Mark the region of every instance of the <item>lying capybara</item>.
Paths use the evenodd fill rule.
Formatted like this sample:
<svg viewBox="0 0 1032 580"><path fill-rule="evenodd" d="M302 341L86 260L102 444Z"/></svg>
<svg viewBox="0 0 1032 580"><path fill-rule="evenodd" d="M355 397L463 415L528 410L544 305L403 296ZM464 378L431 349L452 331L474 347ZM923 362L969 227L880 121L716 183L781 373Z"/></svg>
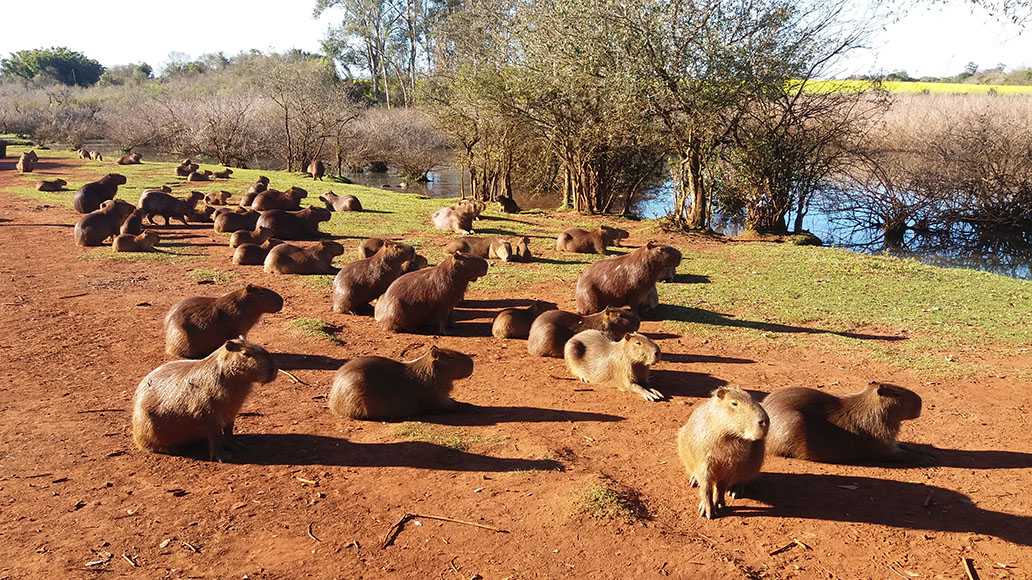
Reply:
<svg viewBox="0 0 1032 580"><path fill-rule="evenodd" d="M522 237L509 239L513 250L513 255L509 260L519 262L529 262L533 261L533 256L531 252L529 237L523 235Z"/></svg>
<svg viewBox="0 0 1032 580"><path fill-rule="evenodd" d="M295 187L291 187L287 191L283 192L277 190L269 189L257 194L249 206L256 211L280 210L293 211L301 209L301 200L307 197L307 192L303 189Z"/></svg>
<svg viewBox="0 0 1032 580"><path fill-rule="evenodd" d="M103 202L112 199L116 196L119 185L124 185L127 181L125 175L110 173L98 180L85 184L74 194L73 203L75 210L80 213L89 213L98 209Z"/></svg>
<svg viewBox="0 0 1032 580"><path fill-rule="evenodd" d="M212 172L211 177L222 179L229 179L232 174L233 174L233 170L229 168L222 168L224 169Z"/></svg>
<svg viewBox="0 0 1032 580"><path fill-rule="evenodd" d="M146 211L146 217L149 223L156 225L154 216L161 216L164 220L164 225L168 226L170 219L176 219L187 225L187 219L191 214L196 212L197 203L204 198L204 193L197 191L193 191L184 199L180 199L162 191L150 190L142 193L139 202L139 207Z"/></svg>
<svg viewBox="0 0 1032 580"><path fill-rule="evenodd" d="M630 306L645 312L649 311L648 298L660 276L671 267L675 267L681 262L681 253L671 246L663 245L650 241L644 246L628 254L599 261L586 268L578 278L576 289L576 300L578 313L585 314L597 312L608 306Z"/></svg>
<svg viewBox="0 0 1032 580"><path fill-rule="evenodd" d="M152 230L148 230L138 235L126 234L121 234L115 237L113 242L112 247L115 252L153 252L155 245L159 242L159 237L158 233Z"/></svg>
<svg viewBox="0 0 1032 580"><path fill-rule="evenodd" d="M83 216L74 226L74 238L79 246L96 246L103 245L108 238L118 235L120 228L123 223L135 209L133 205L123 200L107 200L102 203L100 208Z"/></svg>
<svg viewBox="0 0 1032 580"><path fill-rule="evenodd" d="M57 178L53 179L46 179L42 180L37 183L36 190L42 192L56 192L65 190L67 183L64 179Z"/></svg>
<svg viewBox="0 0 1032 580"><path fill-rule="evenodd" d="M918 457L896 444L902 421L919 418L923 401L915 392L899 386L882 383L872 383L861 392L848 396L840 397L810 388L795 387L778 390L766 397L762 405L771 419L767 447L769 454L829 463L847 463L914 460Z"/></svg>
<svg viewBox="0 0 1032 580"><path fill-rule="evenodd" d="M228 201L232 194L227 191L220 191L216 192L212 192L205 194L204 201L207 205L218 206L227 205Z"/></svg>
<svg viewBox="0 0 1032 580"><path fill-rule="evenodd" d="M437 266L402 275L391 284L375 305L374 319L392 332L411 331L431 327L440 334L445 334L452 310L462 299L469 283L485 275L488 269L487 260L459 253L449 255Z"/></svg>
<svg viewBox="0 0 1032 580"><path fill-rule="evenodd" d="M134 399L132 423L133 439L138 448L154 452L173 452L194 443L207 441L210 460L220 460L223 448L233 433L235 418L255 384L264 384L276 379L277 368L270 354L260 346L240 339L227 341L202 360L177 360L166 363L149 373L138 385Z"/></svg>
<svg viewBox="0 0 1032 580"><path fill-rule="evenodd" d="M496 316L492 325L492 335L497 338L504 338L527 339L534 320L543 313L558 308L555 303L536 300L529 306L524 308L507 308L500 311Z"/></svg>
<svg viewBox="0 0 1032 580"><path fill-rule="evenodd" d="M325 174L325 164L320 159L316 159L311 161L308 167L307 172L313 179L318 180L322 180Z"/></svg>
<svg viewBox="0 0 1032 580"><path fill-rule="evenodd" d="M230 233L242 230L255 230L262 213L249 210L238 211L230 210L220 211L217 209L215 213L213 230L217 232L222 233Z"/></svg>
<svg viewBox="0 0 1032 580"><path fill-rule="evenodd" d="M693 483L699 486L699 515L710 520L725 506L725 493L733 487L747 483L758 475L764 461L764 442L768 432L769 420L766 412L747 392L739 388L726 386L715 389L711 397L694 409L688 421L678 432L677 439L678 453L685 470Z"/></svg>
<svg viewBox="0 0 1032 580"><path fill-rule="evenodd" d="M455 404L450 395L454 381L470 377L475 366L472 358L460 352L431 346L427 353L413 361L400 362L387 358L375 356L360 357L349 361L336 372L329 396L329 409L337 416L359 419L378 420L398 419L451 409Z"/></svg>
<svg viewBox="0 0 1032 580"><path fill-rule="evenodd" d="M321 222L329 221L333 215L327 209L318 207L308 207L299 211L270 210L262 211L256 225L266 227L273 231L274 237L286 240L299 240L318 239L324 235L318 229Z"/></svg>
<svg viewBox="0 0 1032 580"><path fill-rule="evenodd" d="M453 209L460 212L468 212L472 214L474 220L479 220L483 211L486 209L486 205L483 201L471 199L462 199L453 206Z"/></svg>
<svg viewBox="0 0 1032 580"><path fill-rule="evenodd" d="M368 313L370 302L382 295L393 282L403 274L405 264L414 257L414 249L409 245L386 241L373 256L355 261L343 266L334 279L332 310L339 313Z"/></svg>
<svg viewBox="0 0 1032 580"><path fill-rule="evenodd" d="M502 196L497 199L502 212L514 214L520 213L521 209L511 196Z"/></svg>
<svg viewBox="0 0 1032 580"><path fill-rule="evenodd" d="M142 160L142 157L139 153L131 152L119 158L116 163L119 165L128 165L141 164Z"/></svg>
<svg viewBox="0 0 1032 580"><path fill-rule="evenodd" d="M319 196L319 198L325 205L327 210L334 211L362 211L362 205L358 198L353 195L338 195L331 191Z"/></svg>
<svg viewBox="0 0 1032 580"><path fill-rule="evenodd" d="M445 252L452 253L460 252L487 259L498 259L505 262L509 262L514 253L511 244L507 239L499 237L491 238L482 238L471 237L463 239L454 240L445 246Z"/></svg>
<svg viewBox="0 0 1032 580"><path fill-rule="evenodd" d="M257 266L263 266L269 252L274 247L284 242L274 238L268 240L261 245L247 243L239 246L235 249L232 259L233 263L238 265Z"/></svg>
<svg viewBox="0 0 1032 580"><path fill-rule="evenodd" d="M212 206L204 203L201 207L194 206L187 215L188 222L195 223L213 223L214 219L213 218L216 208L221 206Z"/></svg>
<svg viewBox="0 0 1032 580"><path fill-rule="evenodd" d="M143 219L146 215L146 210L139 208L135 208L125 221L121 225L119 232L120 235L130 235L135 236L143 233Z"/></svg>
<svg viewBox="0 0 1032 580"><path fill-rule="evenodd" d="M629 232L622 229L601 225L598 230L591 231L578 228L570 228L562 232L557 238L556 249L561 252L606 254L608 245L619 245L619 241L629 237Z"/></svg>
<svg viewBox="0 0 1032 580"><path fill-rule="evenodd" d="M649 368L659 360L660 352L659 348L652 340L638 333L628 333L620 341L612 341L603 333L597 330L585 330L577 334L567 341L564 348L564 358L568 368L574 376L586 383L606 385L643 397L646 401L659 401L664 397L658 390L648 387Z"/></svg>
<svg viewBox="0 0 1032 580"><path fill-rule="evenodd" d="M438 210L431 216L431 224L437 229L443 231L448 231L463 234L473 234L473 221L474 217L472 211L462 210L461 211L451 207L446 207Z"/></svg>
<svg viewBox="0 0 1032 580"><path fill-rule="evenodd" d="M242 207L249 207L257 195L267 190L269 183L269 179L264 176L259 176L255 183L251 185L241 198L239 205Z"/></svg>
<svg viewBox="0 0 1032 580"><path fill-rule="evenodd" d="M175 168L176 175L180 177L187 177L199 170L199 165L192 162L192 159L186 158Z"/></svg>
<svg viewBox="0 0 1032 580"><path fill-rule="evenodd" d="M272 231L264 227L259 227L254 230L241 230L233 232L230 237L229 244L232 249L246 243L260 245L272 237Z"/></svg>
<svg viewBox="0 0 1032 580"><path fill-rule="evenodd" d="M280 312L283 305L283 298L273 290L251 284L218 297L190 297L175 304L166 315L164 321L167 354L174 357L187 358L203 358L216 350L226 341L236 337L245 337L263 314Z"/></svg>
<svg viewBox="0 0 1032 580"><path fill-rule="evenodd" d="M269 273L303 275L332 274L336 270L331 263L335 257L343 254L344 249L341 244L330 241L323 241L311 246L304 247L286 243L275 246L269 251L264 263L264 271Z"/></svg>
<svg viewBox="0 0 1032 580"><path fill-rule="evenodd" d="M201 171L195 170L188 174L186 178L186 182L204 182L211 181L211 172L208 170Z"/></svg>
<svg viewBox="0 0 1032 580"><path fill-rule="evenodd" d="M557 358L564 358L564 347L567 341L580 331L591 329L602 331L612 340L621 340L626 333L638 331L641 321L633 309L625 307L623 308L607 308L602 312L587 316L560 310L547 311L541 314L533 321L528 336L527 350L530 355Z"/></svg>

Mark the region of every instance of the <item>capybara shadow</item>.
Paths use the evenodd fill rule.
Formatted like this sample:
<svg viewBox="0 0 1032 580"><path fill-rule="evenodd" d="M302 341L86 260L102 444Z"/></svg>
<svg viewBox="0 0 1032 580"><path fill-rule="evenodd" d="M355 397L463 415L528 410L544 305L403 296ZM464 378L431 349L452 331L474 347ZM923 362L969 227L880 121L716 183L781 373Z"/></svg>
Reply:
<svg viewBox="0 0 1032 580"><path fill-rule="evenodd" d="M650 385L663 393L667 398L678 397L686 397L705 398L709 397L711 392L717 388L729 384L724 380L706 373L657 369L652 368L650 372ZM667 362L667 355L664 353L662 361Z"/></svg>
<svg viewBox="0 0 1032 580"><path fill-rule="evenodd" d="M290 353L272 353L273 360L279 369L288 370L336 370L348 361L344 359L321 355Z"/></svg>
<svg viewBox="0 0 1032 580"><path fill-rule="evenodd" d="M712 355L691 354L679 353L670 353L664 352L662 361L674 363L683 363L687 364L698 363L727 364L754 364L756 361L747 358L727 357ZM644 333L655 340L657 338L650 333Z"/></svg>
<svg viewBox="0 0 1032 580"><path fill-rule="evenodd" d="M824 334L830 334L852 339L865 340L898 341L906 340L907 336L868 334L797 326L768 322L739 319L732 315L696 308L678 305L661 304L654 310L654 316L659 319L669 321L677 321L740 328L779 333Z"/></svg>
<svg viewBox="0 0 1032 580"><path fill-rule="evenodd" d="M706 275L684 274L675 274L670 283L681 284L703 284L710 283L710 278Z"/></svg>
<svg viewBox="0 0 1032 580"><path fill-rule="evenodd" d="M1026 453L1018 451L996 450L968 450L939 448L932 445L900 442L900 446L928 457L927 465L939 467L951 467L965 469L1025 469L1032 468L1032 453ZM914 466L895 462L884 462L877 465L892 468L906 468Z"/></svg>
<svg viewBox="0 0 1032 580"><path fill-rule="evenodd" d="M508 299L465 299L459 304L458 308L471 309L500 309L518 307L526 307L534 304L537 300L516 298ZM489 316L494 316L496 312L491 312Z"/></svg>
<svg viewBox="0 0 1032 580"><path fill-rule="evenodd" d="M490 322L478 322L464 321L460 319L453 319L451 326L449 328L449 335L458 337L473 338L480 338L492 336L491 330L492 326Z"/></svg>
<svg viewBox="0 0 1032 580"><path fill-rule="evenodd" d="M421 417L422 422L453 426L493 426L501 423L518 422L532 423L553 422L616 422L626 420L621 416L601 413L574 411L523 406L482 406L459 401L453 409L445 413L428 414Z"/></svg>

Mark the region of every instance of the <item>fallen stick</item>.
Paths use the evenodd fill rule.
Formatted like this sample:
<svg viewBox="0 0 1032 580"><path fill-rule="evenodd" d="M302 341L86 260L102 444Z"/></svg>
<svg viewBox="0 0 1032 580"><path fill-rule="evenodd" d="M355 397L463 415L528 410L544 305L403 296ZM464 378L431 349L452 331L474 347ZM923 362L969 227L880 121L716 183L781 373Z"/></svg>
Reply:
<svg viewBox="0 0 1032 580"><path fill-rule="evenodd" d="M311 522L308 526L307 531L307 535L315 541L318 542L322 542L319 538L314 535L313 530L314 522Z"/></svg>
<svg viewBox="0 0 1032 580"><path fill-rule="evenodd" d="M410 520L419 518L453 523L475 527L492 531L499 533L511 533L507 530L483 524L450 518L441 516L427 515L412 513L405 513L393 527L387 533L380 548L385 549L390 546L403 529L405 524Z"/></svg>
<svg viewBox="0 0 1032 580"><path fill-rule="evenodd" d="M285 375L292 381L296 384L301 384L307 386L312 386L312 385L300 379L295 375L283 369L279 369L279 372Z"/></svg>
<svg viewBox="0 0 1032 580"><path fill-rule="evenodd" d="M77 411L77 414L102 413L109 412L123 412L126 410L124 409L104 408L106 409L93 409Z"/></svg>
<svg viewBox="0 0 1032 580"><path fill-rule="evenodd" d="M979 580L979 576L971 558L963 557L961 561L968 580Z"/></svg>
<svg viewBox="0 0 1032 580"><path fill-rule="evenodd" d="M58 299L67 299L81 297L89 295L89 292L83 292L81 293L59 296Z"/></svg>

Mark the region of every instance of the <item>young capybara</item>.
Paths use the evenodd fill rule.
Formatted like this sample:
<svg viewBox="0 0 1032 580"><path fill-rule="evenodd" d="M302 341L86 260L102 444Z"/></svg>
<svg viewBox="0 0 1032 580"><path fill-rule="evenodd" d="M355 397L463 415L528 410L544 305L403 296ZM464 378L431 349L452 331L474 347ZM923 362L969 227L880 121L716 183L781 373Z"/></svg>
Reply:
<svg viewBox="0 0 1032 580"><path fill-rule="evenodd" d="M326 209L333 211L362 211L362 206L360 201L356 196L347 194L345 195L338 195L331 191L319 196L319 198L325 205Z"/></svg>
<svg viewBox="0 0 1032 580"><path fill-rule="evenodd" d="M510 196L500 196L497 200L503 213L518 214L521 210L515 200Z"/></svg>
<svg viewBox="0 0 1032 580"><path fill-rule="evenodd" d="M507 308L500 311L496 316L492 325L492 335L497 338L527 339L534 320L545 312L557 309L557 304L550 302L535 300L530 306L523 308Z"/></svg>
<svg viewBox="0 0 1032 580"><path fill-rule="evenodd" d="M127 181L125 175L111 173L98 180L85 184L74 194L73 203L75 210L80 213L86 214L98 209L102 203L115 197L119 185L124 185Z"/></svg>
<svg viewBox="0 0 1032 580"><path fill-rule="evenodd" d="M329 221L333 215L327 209L318 207L307 207L302 210L293 212L281 210L262 211L256 225L266 227L272 230L274 237L286 240L299 240L320 239L323 234L318 229L321 222Z"/></svg>
<svg viewBox="0 0 1032 580"><path fill-rule="evenodd" d="M287 191L283 192L276 190L268 189L257 194L250 204L251 208L257 211L277 210L296 211L301 209L301 200L307 197L307 192L303 189L295 187L291 187Z"/></svg>
<svg viewBox="0 0 1032 580"><path fill-rule="evenodd" d="M259 227L254 230L241 230L233 232L230 237L229 245L232 249L246 243L260 245L272 237L272 231L264 227Z"/></svg>
<svg viewBox="0 0 1032 580"><path fill-rule="evenodd" d="M580 331L591 329L598 330L604 333L612 340L621 340L626 333L638 331L640 324L640 319L634 310L628 307L621 308L607 308L602 312L587 316L560 310L548 311L541 314L534 320L529 331L527 347L529 355L557 358L564 358L564 347L567 341Z"/></svg>
<svg viewBox="0 0 1032 580"><path fill-rule="evenodd" d="M767 446L769 454L828 463L847 463L914 460L918 457L896 443L902 421L919 418L921 412L922 402L920 396L905 387L882 383L872 383L861 392L843 397L804 387L795 387L778 390L767 396L763 403L771 423Z"/></svg>
<svg viewBox="0 0 1032 580"><path fill-rule="evenodd" d="M135 209L133 205L123 200L108 200L103 202L98 209L85 215L74 226L74 239L79 246L102 246L108 238L119 235L120 227Z"/></svg>
<svg viewBox="0 0 1032 580"><path fill-rule="evenodd" d="M207 441L210 460L220 460L224 446L233 435L235 418L255 385L268 383L276 378L277 368L270 354L260 346L240 339L234 339L225 342L202 360L177 360L166 363L152 371L139 383L134 398L132 424L133 440L138 448L154 452L174 452L192 444Z"/></svg>
<svg viewBox="0 0 1032 580"><path fill-rule="evenodd" d="M659 360L660 352L658 345L650 339L638 333L628 333L620 341L612 341L603 333L597 330L585 330L577 334L565 343L564 358L567 366L571 373L585 383L606 385L640 396L648 401L659 401L664 397L658 390L648 387L649 368Z"/></svg>
<svg viewBox="0 0 1032 580"><path fill-rule="evenodd" d="M255 183L251 185L249 189L243 195L239 203L240 207L249 207L257 195L267 190L269 183L269 179L265 176L259 176Z"/></svg>
<svg viewBox="0 0 1032 580"><path fill-rule="evenodd" d="M450 207L446 207L438 210L431 216L431 223L437 230L453 232L461 234L473 234L473 222L474 216L472 212L466 209L460 210Z"/></svg>
<svg viewBox="0 0 1032 580"><path fill-rule="evenodd" d="M322 160L315 159L310 162L308 167L307 172L313 179L318 180L322 180L325 174L325 165Z"/></svg>
<svg viewBox="0 0 1032 580"><path fill-rule="evenodd" d="M446 245L445 252L452 253L460 252L487 259L498 259L504 262L508 262L514 254L514 252L509 240L500 237L490 238L484 238L471 237L458 240L454 240Z"/></svg>
<svg viewBox="0 0 1032 580"><path fill-rule="evenodd" d="M65 190L67 183L64 179L57 178L53 179L45 179L38 182L36 187L37 191L44 192L56 192Z"/></svg>
<svg viewBox="0 0 1032 580"><path fill-rule="evenodd" d="M229 168L224 168L217 171L212 172L211 177L222 179L229 179L233 173L233 170Z"/></svg>
<svg viewBox="0 0 1032 580"><path fill-rule="evenodd" d="M246 243L239 246L235 249L232 259L233 263L237 265L256 266L263 266L270 250L283 242L273 238L260 245Z"/></svg>
<svg viewBox="0 0 1032 580"><path fill-rule="evenodd" d="M139 153L131 152L119 158L116 163L119 165L128 165L141 164L142 160L142 157Z"/></svg>
<svg viewBox="0 0 1032 580"><path fill-rule="evenodd" d="M215 215L213 228L215 232L224 233L230 233L243 230L255 230L262 213L244 209L241 211L227 209L223 211L216 210Z"/></svg>
<svg viewBox="0 0 1032 580"><path fill-rule="evenodd" d="M211 206L220 206L227 205L228 201L232 194L227 191L220 191L216 192L211 192L204 195L204 203Z"/></svg>
<svg viewBox="0 0 1032 580"><path fill-rule="evenodd" d="M591 231L578 228L570 228L562 232L557 238L556 249L561 252L606 254L609 245L619 245L619 241L629 237L629 232L622 229L601 225L598 230Z"/></svg>
<svg viewBox="0 0 1032 580"><path fill-rule="evenodd" d="M156 225L155 216L161 216L164 220L164 225L169 225L170 219L176 219L187 225L187 220L190 215L196 212L196 206L204 197L203 192L193 191L184 199L180 199L162 191L156 190L149 190L142 193L139 199L139 207L145 211L147 220L151 225Z"/></svg>
<svg viewBox="0 0 1032 580"><path fill-rule="evenodd" d="M414 249L409 245L386 241L373 256L355 261L343 266L334 279L332 310L339 313L368 313L370 302L382 295L393 282L404 273L404 265L414 257Z"/></svg>
<svg viewBox="0 0 1032 580"><path fill-rule="evenodd" d="M769 420L766 412L747 392L737 387L725 386L713 391L712 396L694 409L687 423L678 431L677 442L679 457L692 483L699 486L699 515L712 520L725 505L725 493L733 487L747 483L758 475L764 461L764 442L768 432Z"/></svg>
<svg viewBox="0 0 1032 580"><path fill-rule="evenodd" d="M121 234L115 237L112 246L114 252L153 252L155 246L159 240L159 236L156 231L148 230L138 235L126 234Z"/></svg>
<svg viewBox="0 0 1032 580"><path fill-rule="evenodd" d="M38 158L33 150L21 153L16 164L16 168L19 173L29 173L34 171Z"/></svg>
<svg viewBox="0 0 1032 580"><path fill-rule="evenodd" d="M374 319L392 332L414 331L431 326L439 334L445 334L453 308L462 300L469 283L485 275L488 270L487 260L459 253L449 255L437 266L405 274L393 282L375 305Z"/></svg>
<svg viewBox="0 0 1032 580"><path fill-rule="evenodd" d="M141 208L135 208L125 221L121 225L119 232L120 235L137 235L142 234L144 230L143 225L143 219L146 215L146 211Z"/></svg>
<svg viewBox="0 0 1032 580"><path fill-rule="evenodd" d="M474 365L472 358L460 352L431 346L427 353L413 361L400 362L387 358L375 356L360 357L349 361L336 372L328 401L331 412L338 416L358 419L377 420L399 419L451 409L456 404L450 396L454 381L472 376Z"/></svg>
<svg viewBox="0 0 1032 580"><path fill-rule="evenodd" d="M301 275L332 274L336 271L332 263L335 257L343 254L344 249L341 244L330 241L323 241L314 245L304 247L286 243L275 246L268 253L264 262L264 271L269 273Z"/></svg>
<svg viewBox="0 0 1032 580"><path fill-rule="evenodd" d="M279 312L283 306L283 298L273 290L251 284L218 297L190 297L175 304L166 315L164 321L167 354L174 357L187 358L202 358L217 350L225 341L238 337L246 337L247 333L257 322L262 314Z"/></svg>
<svg viewBox="0 0 1032 580"><path fill-rule="evenodd" d="M578 278L576 289L576 300L578 313L588 314L600 311L608 306L629 306L646 312L650 311L648 298L660 276L672 266L676 267L681 262L681 253L671 246L663 245L650 241L644 246L626 255L601 260L586 268Z"/></svg>

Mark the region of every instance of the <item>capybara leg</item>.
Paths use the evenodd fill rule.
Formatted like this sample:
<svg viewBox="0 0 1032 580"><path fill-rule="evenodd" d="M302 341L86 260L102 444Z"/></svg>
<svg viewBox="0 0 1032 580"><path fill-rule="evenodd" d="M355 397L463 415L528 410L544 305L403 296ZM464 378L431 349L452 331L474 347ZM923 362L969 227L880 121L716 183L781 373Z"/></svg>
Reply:
<svg viewBox="0 0 1032 580"><path fill-rule="evenodd" d="M162 216L164 220L164 226L168 226L170 224L170 220L168 216L167 215L163 215L165 216Z"/></svg>
<svg viewBox="0 0 1032 580"><path fill-rule="evenodd" d="M714 496L712 502L715 507L719 510L725 508L725 501L726 485L718 482L714 485L713 490Z"/></svg>
<svg viewBox="0 0 1032 580"><path fill-rule="evenodd" d="M207 430L207 437L209 453L209 460L214 461L222 462L223 440L222 428L213 422L209 423Z"/></svg>
<svg viewBox="0 0 1032 580"><path fill-rule="evenodd" d="M713 481L705 481L700 484L698 495L700 500L699 507L699 515L704 518L709 519L713 519L717 509L713 503L713 489L715 485Z"/></svg>
<svg viewBox="0 0 1032 580"><path fill-rule="evenodd" d="M664 397L662 393L655 389L643 387L640 385L633 383L627 388L631 392L643 397L645 400L653 402L662 400Z"/></svg>
<svg viewBox="0 0 1032 580"><path fill-rule="evenodd" d="M154 218L153 214L147 214L146 218L151 225L157 225L157 223L154 219Z"/></svg>
<svg viewBox="0 0 1032 580"><path fill-rule="evenodd" d="M176 219L177 219L184 224L182 225L188 225L188 223L185 215L183 216L177 216Z"/></svg>

